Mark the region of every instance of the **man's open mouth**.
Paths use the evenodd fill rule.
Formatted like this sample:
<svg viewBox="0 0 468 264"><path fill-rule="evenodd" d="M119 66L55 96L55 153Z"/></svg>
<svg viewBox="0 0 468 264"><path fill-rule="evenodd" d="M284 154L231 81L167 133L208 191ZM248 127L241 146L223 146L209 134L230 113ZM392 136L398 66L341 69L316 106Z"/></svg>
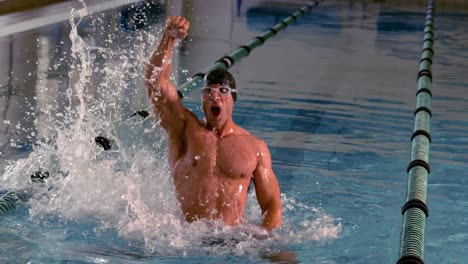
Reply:
<svg viewBox="0 0 468 264"><path fill-rule="evenodd" d="M213 116L218 117L221 111L220 107L214 106L211 107L211 112Z"/></svg>

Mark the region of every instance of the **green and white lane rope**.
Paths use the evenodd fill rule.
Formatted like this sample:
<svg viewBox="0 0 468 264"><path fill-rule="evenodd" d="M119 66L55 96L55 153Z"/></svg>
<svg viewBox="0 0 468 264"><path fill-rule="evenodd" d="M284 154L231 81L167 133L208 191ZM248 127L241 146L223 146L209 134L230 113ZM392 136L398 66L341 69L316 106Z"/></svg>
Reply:
<svg viewBox="0 0 468 264"><path fill-rule="evenodd" d="M431 94L432 75L431 68L432 64L434 36L434 0L429 0L427 7L423 44L422 57L420 61L417 82L418 86L415 115L414 128L412 138L412 144L411 161L407 168L408 176L408 189L406 202L402 209L403 221L401 236L399 258L397 264L424 264L424 257L425 221L429 214L429 211L426 204L427 200L427 182L430 171L429 160L429 146L431 142L430 127L430 121L432 114L430 109L432 93Z"/></svg>
<svg viewBox="0 0 468 264"><path fill-rule="evenodd" d="M9 190L4 194L0 196L0 216L5 215L12 211L16 208L19 201L26 201L29 199L32 189L29 187L24 189L16 190ZM36 171L30 176L31 184L44 184L45 179L49 178L49 172Z"/></svg>
<svg viewBox="0 0 468 264"><path fill-rule="evenodd" d="M2 215L6 214L11 211L13 211L16 207L16 203L18 199L17 193L10 191L0 197L0 215Z"/></svg>
<svg viewBox="0 0 468 264"><path fill-rule="evenodd" d="M200 87L206 73L217 68L228 69L239 60L250 55L251 52L256 48L264 44L268 40L274 36L301 17L312 10L315 7L325 0L314 0L301 8L262 34L253 38L250 43L241 46L229 55L222 57L204 71L193 75L191 79L185 83L181 85L178 91L180 98L184 98L184 94L188 94L195 89ZM138 115L144 119L149 115L149 111L141 110L140 111L133 113L132 116Z"/></svg>
<svg viewBox="0 0 468 264"><path fill-rule="evenodd" d="M206 73L216 68L228 69L235 63L241 59L248 56L254 49L264 44L267 40L271 38L284 29L289 25L295 22L299 18L309 12L315 7L325 0L314 0L301 8L290 16L286 18L279 23L269 29L269 30L258 36L253 38L251 42L245 45L240 46L239 48L229 55L225 56L218 60L212 65L208 67L205 71L195 74L190 80L182 85L179 90L179 95L181 95L189 93L195 89L200 86Z"/></svg>
<svg viewBox="0 0 468 264"><path fill-rule="evenodd" d="M261 45L284 29L289 25L295 22L299 18L309 12L315 7L325 0L314 0L301 8L288 17L284 19L280 22L262 34L252 39L250 43L241 46L231 54L223 57L210 66L203 72L198 73L194 75L190 81L182 85L179 90L180 93L189 93L195 89L195 88L199 87L206 73L214 69L218 68L222 68L226 70L230 68L236 62L245 57L249 56L250 52Z"/></svg>

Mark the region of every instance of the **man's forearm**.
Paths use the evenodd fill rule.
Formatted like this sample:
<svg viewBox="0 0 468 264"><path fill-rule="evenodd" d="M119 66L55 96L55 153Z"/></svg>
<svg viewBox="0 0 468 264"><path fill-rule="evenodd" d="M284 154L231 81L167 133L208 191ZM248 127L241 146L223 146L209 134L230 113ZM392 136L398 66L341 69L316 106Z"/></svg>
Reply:
<svg viewBox="0 0 468 264"><path fill-rule="evenodd" d="M185 18L177 16L172 16L167 19L160 41L150 57L147 66L145 74L146 80L149 81L149 85L160 84L169 81L169 77L172 69L172 63L173 49L176 39L182 39L186 37L190 23Z"/></svg>
<svg viewBox="0 0 468 264"><path fill-rule="evenodd" d="M271 206L266 210L265 210L263 219L261 225L265 228L269 230L271 230L280 227L282 223L282 210L281 205L277 205L275 204Z"/></svg>
<svg viewBox="0 0 468 264"><path fill-rule="evenodd" d="M155 78L164 81L168 80L172 69L172 57L173 47L175 43L175 38L169 36L165 29L162 36L156 48L153 52L148 63L146 73L146 79ZM159 73L154 73L156 69Z"/></svg>

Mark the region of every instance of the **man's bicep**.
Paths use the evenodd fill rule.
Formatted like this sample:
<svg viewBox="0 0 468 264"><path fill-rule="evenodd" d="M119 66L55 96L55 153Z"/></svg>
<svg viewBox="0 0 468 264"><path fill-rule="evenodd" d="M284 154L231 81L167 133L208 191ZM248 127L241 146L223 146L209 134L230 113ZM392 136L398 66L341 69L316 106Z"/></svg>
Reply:
<svg viewBox="0 0 468 264"><path fill-rule="evenodd" d="M170 133L178 133L183 129L186 117L185 113L185 109L174 85L168 81L166 82L147 82L148 94L154 113L160 122L161 126L165 129Z"/></svg>
<svg viewBox="0 0 468 264"><path fill-rule="evenodd" d="M257 199L263 211L264 210L273 203L279 202L280 193L279 189L279 185L275 176L272 171L268 172L262 173L264 174L259 173L255 175L253 180L255 188Z"/></svg>
<svg viewBox="0 0 468 264"><path fill-rule="evenodd" d="M254 182L257 199L262 211L262 226L270 230L281 226L282 220L282 208L279 185L276 177L272 169L271 162L271 158L268 149L263 141L261 149L259 157L260 156L257 167L254 173Z"/></svg>
<svg viewBox="0 0 468 264"><path fill-rule="evenodd" d="M279 186L276 176L272 170L271 157L267 146L262 143L263 147L261 149L260 153L257 167L254 173L253 179L255 187L256 195L259 203L261 207L267 206L271 202L279 202L280 197L280 193Z"/></svg>

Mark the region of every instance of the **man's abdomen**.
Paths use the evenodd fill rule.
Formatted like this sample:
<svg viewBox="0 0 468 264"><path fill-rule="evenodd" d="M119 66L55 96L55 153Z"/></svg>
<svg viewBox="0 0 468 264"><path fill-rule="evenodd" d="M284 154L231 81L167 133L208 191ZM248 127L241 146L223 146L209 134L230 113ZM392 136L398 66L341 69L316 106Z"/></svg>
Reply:
<svg viewBox="0 0 468 264"><path fill-rule="evenodd" d="M232 179L221 173L213 173L217 170L210 170L202 164L196 164L199 166L193 167L191 161L177 162L173 170L174 183L181 209L187 221L195 221L201 219L219 219L230 225L236 225L241 222L245 207L247 196L247 190L250 183L250 179L240 178Z"/></svg>

